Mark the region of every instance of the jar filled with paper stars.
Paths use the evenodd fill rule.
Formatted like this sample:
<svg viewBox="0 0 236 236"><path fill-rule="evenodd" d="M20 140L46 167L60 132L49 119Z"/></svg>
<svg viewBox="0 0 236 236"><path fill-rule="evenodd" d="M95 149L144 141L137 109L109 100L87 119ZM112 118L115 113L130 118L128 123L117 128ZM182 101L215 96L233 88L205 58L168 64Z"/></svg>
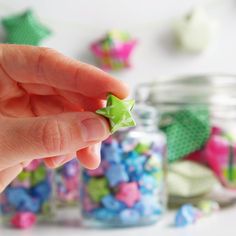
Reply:
<svg viewBox="0 0 236 236"><path fill-rule="evenodd" d="M126 227L148 225L157 222L165 212L166 204L165 165L166 136L156 127L158 116L155 108L142 103L136 104L133 111L134 119L130 116L130 111L134 105L134 100L125 101L118 107L119 99L110 96L107 103L107 107L102 109L98 113L110 118L125 117L125 120L120 123L124 127L128 121L128 126L134 126L131 128L124 128L117 130L119 127L119 122L115 121L111 126L111 131L114 132L107 140L102 143L101 152L101 164L97 169L93 170L82 169L81 194L81 212L84 225L90 227ZM110 109L115 107L119 108L117 113ZM127 108L127 113L123 112Z"/></svg>

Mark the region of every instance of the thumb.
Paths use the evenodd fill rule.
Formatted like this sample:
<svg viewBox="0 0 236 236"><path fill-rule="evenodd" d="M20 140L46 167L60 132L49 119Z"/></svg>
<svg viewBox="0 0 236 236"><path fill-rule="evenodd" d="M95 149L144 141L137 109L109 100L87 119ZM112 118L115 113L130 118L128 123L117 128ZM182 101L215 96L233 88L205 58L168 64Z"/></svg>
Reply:
<svg viewBox="0 0 236 236"><path fill-rule="evenodd" d="M68 113L52 116L25 118L0 118L0 170L4 169L17 164L21 162L33 159L65 155L66 154L75 152L97 143L107 138L109 134L109 127L106 119L91 112L77 112L75 113Z"/></svg>

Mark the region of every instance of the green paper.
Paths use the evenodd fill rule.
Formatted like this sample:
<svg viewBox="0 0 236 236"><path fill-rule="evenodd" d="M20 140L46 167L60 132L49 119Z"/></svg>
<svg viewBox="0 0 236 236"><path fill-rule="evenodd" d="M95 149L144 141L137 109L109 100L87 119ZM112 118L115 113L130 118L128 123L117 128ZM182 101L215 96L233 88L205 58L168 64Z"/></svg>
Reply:
<svg viewBox="0 0 236 236"><path fill-rule="evenodd" d="M41 40L50 35L51 31L43 25L40 23L31 10L28 10L22 14L15 15L5 18L2 20L2 24L7 33L7 36L6 43L17 44L35 45L36 46L40 44Z"/></svg>
<svg viewBox="0 0 236 236"><path fill-rule="evenodd" d="M26 180L29 180L31 175L31 173L23 170L18 176L17 179L22 182Z"/></svg>
<svg viewBox="0 0 236 236"><path fill-rule="evenodd" d="M150 142L149 144L143 143L139 143L135 148L134 150L138 153L141 154L147 152L150 148Z"/></svg>
<svg viewBox="0 0 236 236"><path fill-rule="evenodd" d="M207 141L209 137L211 128L210 129L209 112L207 108L201 107L197 107L195 108L188 108L180 110L176 112L171 113L167 113L163 115L161 125L162 130L166 133L167 139L167 155L170 162L180 159L193 152L202 148Z"/></svg>
<svg viewBox="0 0 236 236"><path fill-rule="evenodd" d="M106 178L101 178L97 179L95 178L91 178L89 182L88 181L87 191L91 199L96 203L100 202L102 198L110 193L109 187L108 186L108 182Z"/></svg>
<svg viewBox="0 0 236 236"><path fill-rule="evenodd" d="M112 134L113 133L119 129L125 127L131 127L136 125L136 124L132 116L131 111L136 101L132 100L121 100L113 95L109 94L107 100L107 104L105 108L100 109L96 111L96 113L105 117L109 119L111 130Z"/></svg>
<svg viewBox="0 0 236 236"><path fill-rule="evenodd" d="M43 165L39 166L33 173L32 171L31 182L33 186L39 183L44 180L45 180L47 172L46 169L47 168Z"/></svg>

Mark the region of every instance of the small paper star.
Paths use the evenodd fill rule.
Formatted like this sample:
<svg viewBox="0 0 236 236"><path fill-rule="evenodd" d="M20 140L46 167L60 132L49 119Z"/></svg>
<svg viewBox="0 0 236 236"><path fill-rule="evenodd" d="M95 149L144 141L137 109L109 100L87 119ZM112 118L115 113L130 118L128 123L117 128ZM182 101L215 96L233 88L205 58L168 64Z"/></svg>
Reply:
<svg viewBox="0 0 236 236"><path fill-rule="evenodd" d="M2 24L5 29L7 33L7 37L6 41L7 43L18 44L35 45L35 46L39 45L41 40L50 35L51 31L39 22L32 11L28 10L23 13L5 18L2 20Z"/></svg>
<svg viewBox="0 0 236 236"><path fill-rule="evenodd" d="M129 175L128 177L127 173L125 169L125 166L120 164L111 164L106 173L106 176L109 181L110 186L113 187L122 182L127 182L129 179Z"/></svg>
<svg viewBox="0 0 236 236"><path fill-rule="evenodd" d="M107 99L107 104L105 108L100 109L96 111L96 113L104 116L109 119L110 124L111 128L111 132L113 133L119 129L123 127L131 127L136 125L136 124L131 114L131 111L134 105L135 101L133 100L121 100L113 95L110 94Z"/></svg>
<svg viewBox="0 0 236 236"><path fill-rule="evenodd" d="M127 183L121 183L119 186L118 191L116 195L116 199L124 203L129 207L131 208L140 198L141 195L139 190L138 185L136 182L131 182Z"/></svg>
<svg viewBox="0 0 236 236"><path fill-rule="evenodd" d="M98 203L104 197L109 194L110 194L110 191L108 186L108 182L106 178L91 178L89 182L88 183L87 187L87 191L89 195L93 202Z"/></svg>

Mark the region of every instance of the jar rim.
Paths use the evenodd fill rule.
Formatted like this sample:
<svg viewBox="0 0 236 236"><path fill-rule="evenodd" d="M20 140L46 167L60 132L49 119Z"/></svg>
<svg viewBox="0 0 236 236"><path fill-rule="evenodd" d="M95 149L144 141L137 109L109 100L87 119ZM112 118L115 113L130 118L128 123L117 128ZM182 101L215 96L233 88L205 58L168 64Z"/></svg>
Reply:
<svg viewBox="0 0 236 236"><path fill-rule="evenodd" d="M177 77L162 78L156 81L139 84L136 89L136 98L138 102L142 101L157 107L161 112L175 110L182 107L199 106L207 107L209 110L211 115L217 119L226 120L224 119L235 120L236 118L236 75L224 74L200 74L198 75L176 76ZM144 96L140 96L140 94L144 94Z"/></svg>
<svg viewBox="0 0 236 236"><path fill-rule="evenodd" d="M152 104L179 105L190 105L194 104L211 106L215 106L236 107L236 75L224 74L206 74L204 75L198 75L182 76L169 78L165 78L155 81L148 83L143 83L137 86L136 91L147 89L148 91L145 100L151 102Z"/></svg>

